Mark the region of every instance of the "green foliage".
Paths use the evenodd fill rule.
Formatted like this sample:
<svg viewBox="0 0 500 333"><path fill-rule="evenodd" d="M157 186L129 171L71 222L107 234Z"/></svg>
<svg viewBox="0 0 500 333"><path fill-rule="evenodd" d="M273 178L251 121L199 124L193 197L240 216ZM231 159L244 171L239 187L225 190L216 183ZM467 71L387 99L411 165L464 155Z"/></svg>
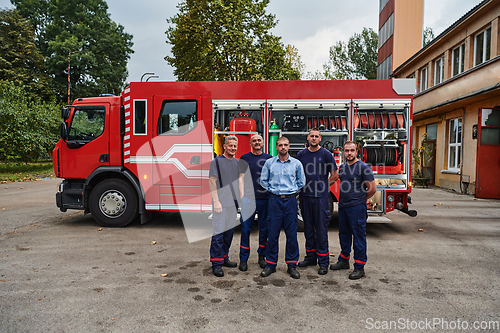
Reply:
<svg viewBox="0 0 500 333"><path fill-rule="evenodd" d="M18 160L24 162L34 161L48 156L59 138L59 107L54 103L43 102L38 99L31 98L26 91L26 87L22 84L16 85L12 82L6 81L0 81L0 160L4 161L13 160Z"/></svg>
<svg viewBox="0 0 500 333"><path fill-rule="evenodd" d="M296 68L286 58L287 54L280 37L272 35L269 30L276 26L275 15L268 14L265 10L270 0L241 0L237 1L223 0L183 0L177 7L180 13L166 20L173 25L166 30L167 42L172 45L172 57L166 56L165 60L174 67L174 73L180 81L197 80L273 80L300 79L300 71Z"/></svg>
<svg viewBox="0 0 500 333"><path fill-rule="evenodd" d="M295 46L288 44L285 48L286 51L285 60L288 65L295 70L297 70L301 78L304 73L305 65L301 60L301 57L298 50Z"/></svg>
<svg viewBox="0 0 500 333"><path fill-rule="evenodd" d="M426 27L423 32L423 46L425 46L428 44L435 38L433 29L430 27Z"/></svg>
<svg viewBox="0 0 500 333"><path fill-rule="evenodd" d="M376 79L377 73L377 46L378 40L377 33L370 28L363 28L361 34L356 33L350 37L347 43L340 41L330 47L329 54L329 61L323 65L323 72L308 73L308 79L315 79L339 80L356 79Z"/></svg>
<svg viewBox="0 0 500 333"><path fill-rule="evenodd" d="M35 26L37 46L45 59L45 72L54 78L54 89L57 93L58 100L67 101L68 81L68 57L72 52L70 60L71 94L72 98L95 96L101 93L108 93L119 94L124 87L126 78L128 74L126 66L132 50L132 35L125 33L122 26L112 21L107 11L108 7L104 0L11 0L19 12Z"/></svg>
<svg viewBox="0 0 500 333"><path fill-rule="evenodd" d="M43 70L44 57L40 53L35 44L35 35L32 26L26 19L21 16L17 10L0 10L0 80L6 80L25 85L28 93L33 97L38 96L45 99L49 99L53 94L50 88L51 79Z"/></svg>

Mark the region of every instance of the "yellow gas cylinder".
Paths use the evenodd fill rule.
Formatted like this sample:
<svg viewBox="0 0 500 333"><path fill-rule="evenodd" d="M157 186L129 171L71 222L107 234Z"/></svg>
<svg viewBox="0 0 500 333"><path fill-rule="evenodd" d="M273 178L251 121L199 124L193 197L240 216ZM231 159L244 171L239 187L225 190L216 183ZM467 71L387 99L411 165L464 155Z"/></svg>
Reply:
<svg viewBox="0 0 500 333"><path fill-rule="evenodd" d="M214 153L218 156L222 155L224 151L223 148L223 135L221 134L216 134L215 131L220 131L220 127L217 123L214 128L214 145L213 143L214 149Z"/></svg>

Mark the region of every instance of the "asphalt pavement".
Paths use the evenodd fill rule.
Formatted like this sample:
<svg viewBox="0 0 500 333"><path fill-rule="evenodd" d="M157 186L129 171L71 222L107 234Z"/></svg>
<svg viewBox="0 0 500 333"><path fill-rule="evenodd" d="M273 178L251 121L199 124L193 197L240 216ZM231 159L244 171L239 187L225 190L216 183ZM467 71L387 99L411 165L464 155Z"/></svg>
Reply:
<svg viewBox="0 0 500 333"><path fill-rule="evenodd" d="M30 182L1 184L0 192L0 332L294 332L359 332L388 331L473 332L500 332L500 201L479 199L434 188L414 188L412 209L419 211L415 219L399 212L387 214L393 223L368 223L368 259L365 278L355 281L348 280L350 270L332 271L323 276L317 275L317 267L298 268L302 278L294 280L287 274L284 260L285 238L283 232L280 238L280 251L277 272L266 278L259 277L261 270L257 263L257 231L252 231L249 270L241 273L237 268L224 268L226 274L222 279L211 275L209 256L209 238L189 244L179 213L156 213L152 222L142 225L138 221L125 228L101 228L90 216L78 211L60 212L55 205L55 192L59 179ZM331 262L335 262L339 251L337 226L333 222L329 230ZM238 262L240 232L237 228L229 258ZM304 238L301 232L298 236L302 260L304 254Z"/></svg>

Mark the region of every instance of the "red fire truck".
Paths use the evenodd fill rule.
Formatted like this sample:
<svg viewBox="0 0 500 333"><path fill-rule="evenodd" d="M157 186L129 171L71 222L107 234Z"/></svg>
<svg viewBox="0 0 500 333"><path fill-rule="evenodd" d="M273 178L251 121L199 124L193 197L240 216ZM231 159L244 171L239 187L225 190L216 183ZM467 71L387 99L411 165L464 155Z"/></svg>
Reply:
<svg viewBox="0 0 500 333"><path fill-rule="evenodd" d="M342 157L341 147L347 139L358 143L362 160L372 165L377 185L377 194L367 202L370 214L382 215L396 209L415 217L416 211L408 209L411 180L412 98L415 88L414 79L393 79L388 80L310 81L190 82L133 82L118 96L104 96L78 99L62 110L61 138L53 151L53 163L56 176L64 179L59 186L56 201L60 210L79 209L91 214L100 225L118 227L125 226L139 216L142 223L149 221L152 211L168 211L195 212L212 211L208 184L209 164L216 155L222 153L221 143L224 135L232 134L239 137L238 156L249 151L248 137L257 133L263 136L266 145L265 151L275 154L274 146L277 137L283 135L289 138L291 156L306 146L309 128L318 127L322 132L322 146L331 151L339 164ZM338 198L338 182L331 187L333 202Z"/></svg>

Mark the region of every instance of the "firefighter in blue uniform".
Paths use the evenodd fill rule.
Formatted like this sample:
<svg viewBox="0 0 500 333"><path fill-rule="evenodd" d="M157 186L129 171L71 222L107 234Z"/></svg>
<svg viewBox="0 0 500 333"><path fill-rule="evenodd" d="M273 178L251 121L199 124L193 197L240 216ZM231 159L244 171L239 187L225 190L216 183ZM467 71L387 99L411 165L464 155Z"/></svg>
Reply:
<svg viewBox="0 0 500 333"><path fill-rule="evenodd" d="M286 238L286 249L285 260L288 265L288 273L292 278L299 279L301 274L296 269L299 257L299 251L297 239L297 208L296 193L305 185L305 177L302 165L299 161L288 154L289 146L289 140L285 137L278 138L276 146L278 151L278 155L266 161L262 170L260 181L262 187L270 193L269 197L268 206L269 221L268 226L268 240L266 258L267 265L261 273L261 277L266 277L277 271L276 268L278 259L279 241L279 234L284 227Z"/></svg>
<svg viewBox="0 0 500 333"><path fill-rule="evenodd" d="M337 263L330 266L331 270L349 269L349 263L351 248L351 244L354 250L354 271L349 275L349 279L355 280L365 276L364 267L367 260L366 224L367 216L367 200L375 194L376 190L376 185L371 167L358 159L358 151L356 143L352 141L347 141L344 145L344 154L346 162L341 165L339 169L340 186L339 211L339 238L341 247L341 251Z"/></svg>
<svg viewBox="0 0 500 333"><path fill-rule="evenodd" d="M212 214L213 234L210 249L210 258L213 274L218 277L225 276L222 267L237 267L236 263L229 260L228 254L237 222L236 221L239 195L238 182L238 160L234 157L237 151L238 139L234 136L226 136L224 143L224 153L216 158L210 163L209 178L209 187L212 200Z"/></svg>
<svg viewBox="0 0 500 333"><path fill-rule="evenodd" d="M302 164L304 168L306 179L306 185L301 189L300 196L300 204L301 212L304 223L304 233L306 240L306 255L303 261L298 262L298 267L304 267L319 264L318 274L323 275L328 273L329 259L328 230L330 216L329 199L330 193L329 188L338 178L337 166L331 153L327 150L319 146L322 138L321 134L318 128L312 128L309 132L307 139L309 146L298 153L297 158Z"/></svg>
<svg viewBox="0 0 500 333"><path fill-rule="evenodd" d="M242 271L247 271L248 267L247 263L250 252L250 235L256 212L258 216L259 239L258 258L258 262L262 269L267 265L265 260L268 231L267 227L268 221L268 198L269 194L259 183L262 168L266 160L273 157L263 151L263 138L257 134L250 137L250 143L251 151L241 156L239 163L239 189L241 197L241 216L242 226L240 246L240 262L239 269Z"/></svg>

